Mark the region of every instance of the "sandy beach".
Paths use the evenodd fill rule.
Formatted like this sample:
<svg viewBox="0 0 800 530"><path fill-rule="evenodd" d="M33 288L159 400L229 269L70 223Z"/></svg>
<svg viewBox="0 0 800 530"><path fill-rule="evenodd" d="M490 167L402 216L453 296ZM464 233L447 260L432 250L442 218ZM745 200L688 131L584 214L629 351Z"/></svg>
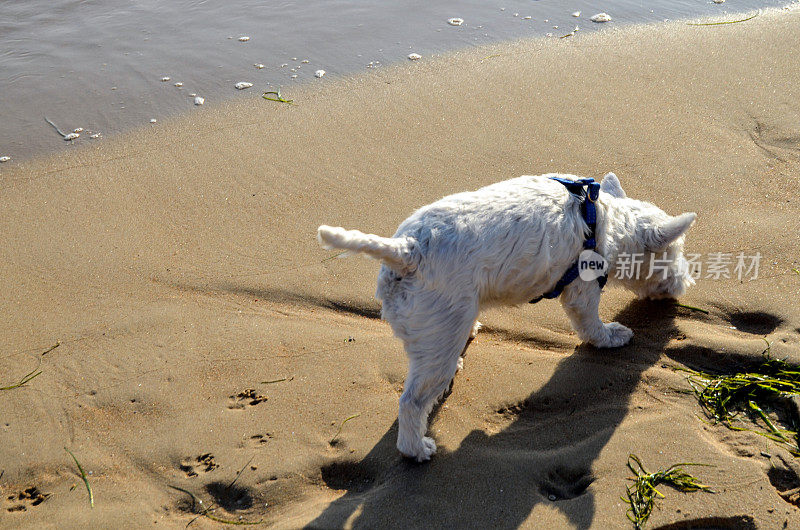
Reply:
<svg viewBox="0 0 800 530"><path fill-rule="evenodd" d="M800 528L800 482L800 459L762 436L707 424L679 366L715 371L761 355L768 340L772 356L800 362L800 269L800 53L800 9L768 11L745 23L694 27L681 22L489 46L287 91L294 106L252 97L217 105L61 154L0 166L0 311L0 387L13 384L35 369L42 372L23 387L0 391L0 528L183 528L201 512L186 491L216 508L211 516L279 528L633 528L626 516L627 455L636 453L651 470L686 461L711 465L691 471L717 492L683 494L666 487L647 528ZM362 258L334 259L316 243L315 230L322 223L389 235L415 209L445 195L517 176L555 171L599 178L609 171L617 173L629 196L653 202L669 213L698 212L698 220L687 237L687 253L761 254L758 278L701 278L680 302L707 310L707 314L609 289L603 296L600 317L630 326L636 334L629 347L604 351L580 344L557 301L489 311L448 396L429 426L440 450L429 464L404 461L395 449L397 405L407 361L373 297L378 263ZM81 463L95 498L93 507L68 448ZM217 528L223 524L200 516L190 528Z"/></svg>

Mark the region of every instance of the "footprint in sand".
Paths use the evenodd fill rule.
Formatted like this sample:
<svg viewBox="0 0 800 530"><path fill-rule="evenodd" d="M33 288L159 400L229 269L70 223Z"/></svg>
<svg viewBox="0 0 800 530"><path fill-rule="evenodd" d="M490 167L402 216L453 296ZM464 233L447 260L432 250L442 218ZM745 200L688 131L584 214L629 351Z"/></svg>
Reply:
<svg viewBox="0 0 800 530"><path fill-rule="evenodd" d="M242 443L242 447L260 447L268 443L268 441L274 436L270 433L265 433L263 434L257 434L253 435L246 441Z"/></svg>
<svg viewBox="0 0 800 530"><path fill-rule="evenodd" d="M22 512L27 511L28 507L33 506L37 506L46 500L51 494L47 493L43 493L35 486L33 486L7 497L8 500L11 505L5 509L8 512Z"/></svg>
<svg viewBox="0 0 800 530"><path fill-rule="evenodd" d="M787 158L796 158L800 150L800 135L797 131L767 124L754 117L753 116L754 125L752 129L747 132L755 145L759 148L770 158L776 159L785 162Z"/></svg>
<svg viewBox="0 0 800 530"><path fill-rule="evenodd" d="M347 490L354 493L362 493L372 488L376 482L375 470L358 462L350 461L333 461L323 466L320 470L321 477L327 487L334 490Z"/></svg>
<svg viewBox="0 0 800 530"><path fill-rule="evenodd" d="M259 394L253 389L245 389L245 390L235 395L230 396L230 400L228 406L229 409L243 409L249 406L255 406L267 400L268 398Z"/></svg>
<svg viewBox="0 0 800 530"><path fill-rule="evenodd" d="M738 331L761 336L768 335L777 329L783 322L781 318L775 315L769 313L757 311L751 311L747 312L730 312L729 321Z"/></svg>
<svg viewBox="0 0 800 530"><path fill-rule="evenodd" d="M565 500L575 498L583 494L594 481L595 477L587 469L577 468L570 468L556 467L548 472L540 484L540 493L546 498L551 501Z"/></svg>
<svg viewBox="0 0 800 530"><path fill-rule="evenodd" d="M217 468L218 464L215 462L213 454L207 453L194 457L189 457L180 462L180 469L185 472L187 477L195 477L202 473L207 473Z"/></svg>
<svg viewBox="0 0 800 530"><path fill-rule="evenodd" d="M800 466L791 459L779 455L770 462L770 468L767 473L770 482L777 491L780 496L787 502L800 508Z"/></svg>

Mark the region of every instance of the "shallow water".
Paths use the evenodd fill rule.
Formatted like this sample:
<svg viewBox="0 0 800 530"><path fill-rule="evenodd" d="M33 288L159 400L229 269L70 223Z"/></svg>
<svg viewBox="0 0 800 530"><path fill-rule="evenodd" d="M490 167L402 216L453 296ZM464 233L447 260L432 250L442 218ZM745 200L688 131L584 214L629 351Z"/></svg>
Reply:
<svg viewBox="0 0 800 530"><path fill-rule="evenodd" d="M207 104L274 86L288 87L299 82L325 83L332 76L379 68L389 63L407 60L408 53L420 53L423 61L433 53L517 38L565 34L580 26L581 31L603 30L622 24L649 22L708 14L726 14L759 8L785 5L789 0L731 0L719 5L707 0L612 1L566 0L465 0L456 5L425 1L390 2L371 0L241 1L77 0L0 0L0 156L10 156L16 160L93 141L88 133L99 132L105 136L195 108L190 93L201 95ZM85 128L78 140L67 143L45 120L45 115L67 133L78 127ZM612 23L594 24L587 19L602 10L612 15ZM254 87L238 92L233 85L239 81L253 82ZM464 24L457 27L446 23L452 17L464 18ZM322 68L328 73L318 80L313 73ZM250 36L248 42L239 42L239 36ZM581 10L579 19L570 15ZM256 70L255 63L266 65Z"/></svg>

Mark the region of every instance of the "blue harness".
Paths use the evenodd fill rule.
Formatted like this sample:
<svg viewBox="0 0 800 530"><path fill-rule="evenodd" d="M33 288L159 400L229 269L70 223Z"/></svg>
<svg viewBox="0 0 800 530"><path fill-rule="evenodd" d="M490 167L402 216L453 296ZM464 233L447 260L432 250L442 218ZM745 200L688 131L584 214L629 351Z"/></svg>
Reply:
<svg viewBox="0 0 800 530"><path fill-rule="evenodd" d="M589 236L584 242L584 249L595 250L597 245L595 234L597 218L595 203L599 196L600 184L591 178L572 180L555 177L549 177L565 186L569 192L581 199L581 210L582 216L589 229ZM579 277L579 265L577 260L564 274L552 290L530 301L529 303L536 303L541 300L557 298L566 286ZM596 278L601 289L605 286L607 279L607 274Z"/></svg>

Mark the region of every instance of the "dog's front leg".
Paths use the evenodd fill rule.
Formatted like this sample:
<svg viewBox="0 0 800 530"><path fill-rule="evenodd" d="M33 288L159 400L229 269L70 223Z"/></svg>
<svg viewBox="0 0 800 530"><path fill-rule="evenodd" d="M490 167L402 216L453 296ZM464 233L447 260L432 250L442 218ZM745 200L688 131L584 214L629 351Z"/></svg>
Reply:
<svg viewBox="0 0 800 530"><path fill-rule="evenodd" d="M596 281L585 281L577 279L565 288L560 298L562 304L574 328L581 339L597 347L618 347L627 344L633 336L632 330L616 322L603 324L599 316L599 305L601 290Z"/></svg>

